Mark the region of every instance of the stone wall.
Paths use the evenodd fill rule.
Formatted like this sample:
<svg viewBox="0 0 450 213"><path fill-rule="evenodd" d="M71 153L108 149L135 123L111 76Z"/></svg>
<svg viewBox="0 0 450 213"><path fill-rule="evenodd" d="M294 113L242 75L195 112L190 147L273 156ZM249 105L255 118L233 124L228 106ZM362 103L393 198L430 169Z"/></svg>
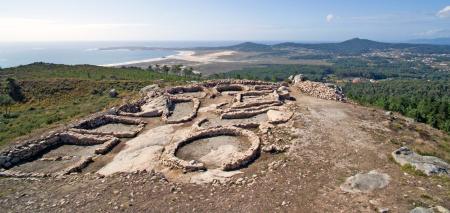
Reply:
<svg viewBox="0 0 450 213"><path fill-rule="evenodd" d="M207 170L203 163L199 162L193 161L188 162L177 157L176 153L178 149L188 144L200 139L224 135L233 136L242 136L247 137L251 145L249 149L242 153L236 153L233 158L230 159L222 165L222 170L233 170L238 169L245 166L257 157L260 153L260 140L258 136L254 133L248 130L243 129L234 127L214 127L195 132L185 138L181 140L171 144L166 147L162 157L162 164L169 167L174 168L182 169L187 172L190 172L200 170Z"/></svg>
<svg viewBox="0 0 450 213"><path fill-rule="evenodd" d="M182 102L192 102L193 104L193 109L190 114L180 119L174 120L169 120L169 119L171 112L167 110L167 111L164 112L162 116L162 120L169 124L183 123L186 122L190 121L196 117L198 110L200 107L200 100L196 98L180 97L176 97L172 96L171 98L170 96L171 102L171 104L174 104Z"/></svg>
<svg viewBox="0 0 450 213"><path fill-rule="evenodd" d="M117 144L120 140L112 136L108 136L86 135L68 131L68 132L57 133L51 134L42 138L34 140L27 141L20 145L11 147L8 149L0 153L0 167L7 169L26 161L31 160L44 153L63 145L76 145L85 146L101 144L105 143L110 145L108 147L98 151L104 153L107 148L109 149L112 148L111 144Z"/></svg>
<svg viewBox="0 0 450 213"><path fill-rule="evenodd" d="M179 86L173 87L166 89L166 93L171 94L176 94L188 92L200 92L204 91L204 89L201 85L193 84L195 85Z"/></svg>
<svg viewBox="0 0 450 213"><path fill-rule="evenodd" d="M230 79L223 79L219 80L213 80L207 81L200 83L202 86L211 88L217 86L217 85L230 84L239 84L248 86L253 85L278 85L275 83L262 81L254 80L248 80Z"/></svg>
<svg viewBox="0 0 450 213"><path fill-rule="evenodd" d="M168 95L161 95L159 96L146 98L140 101L139 105L126 107L122 106L119 110L118 114L123 116L140 117L156 117L160 116L166 111L168 107L171 103ZM120 109L127 109L130 111L124 111Z"/></svg>
<svg viewBox="0 0 450 213"><path fill-rule="evenodd" d="M70 129L70 131L79 133L83 134L106 135L112 135L117 137L126 138L135 137L145 126L145 122L142 120L137 118L133 118L121 116L107 115L102 115L97 117L84 120L74 127ZM130 125L137 125L136 131L109 131L111 132L98 131L93 129L111 123L120 123Z"/></svg>
<svg viewBox="0 0 450 213"><path fill-rule="evenodd" d="M101 115L96 117L90 118L83 120L77 124L74 128L79 129L94 129L101 126L111 123L120 123L124 124L133 125L145 124L145 122L140 119L121 116L107 115Z"/></svg>
<svg viewBox="0 0 450 213"><path fill-rule="evenodd" d="M224 84L222 85L217 85L215 88L215 89L217 92L234 91L244 91L248 90L248 88L242 85L234 84Z"/></svg>

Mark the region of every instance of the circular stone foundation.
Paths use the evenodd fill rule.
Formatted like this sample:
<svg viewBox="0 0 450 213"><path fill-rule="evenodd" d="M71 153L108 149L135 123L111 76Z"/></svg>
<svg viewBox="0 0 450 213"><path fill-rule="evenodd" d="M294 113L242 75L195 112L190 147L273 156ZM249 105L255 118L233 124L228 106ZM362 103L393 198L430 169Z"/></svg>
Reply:
<svg viewBox="0 0 450 213"><path fill-rule="evenodd" d="M243 152L249 148L250 148L250 144L245 137L241 137L221 135L222 136L215 136L213 137L200 139L179 148L176 153L175 156L188 162L193 161L201 162L209 169L213 169L220 168L224 162L233 157L234 154L238 152Z"/></svg>
<svg viewBox="0 0 450 213"><path fill-rule="evenodd" d="M260 138L254 133L244 129L232 127L215 127L202 130L194 133L189 136L166 147L162 161L163 164L170 167L182 169L185 171L190 171L205 170L210 166L221 169L225 171L238 169L247 165L259 155L260 151ZM222 152L219 157L219 152Z"/></svg>

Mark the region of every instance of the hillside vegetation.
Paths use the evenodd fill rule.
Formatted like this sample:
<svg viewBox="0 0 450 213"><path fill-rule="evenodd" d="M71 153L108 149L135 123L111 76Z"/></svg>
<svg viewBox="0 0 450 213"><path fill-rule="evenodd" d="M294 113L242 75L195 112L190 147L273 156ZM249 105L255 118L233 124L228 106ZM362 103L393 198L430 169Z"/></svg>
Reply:
<svg viewBox="0 0 450 213"><path fill-rule="evenodd" d="M189 79L172 74L165 74L149 70L134 68L110 68L85 65L71 66L40 63L35 63L29 65L0 70L0 101L2 105L0 116L0 146L12 141L18 137L34 133L38 133L65 123L69 121L104 109L131 99L136 96L141 88L149 84L157 82L161 84L175 84L184 82ZM109 97L109 91L114 88L119 94L118 98ZM11 94L10 81L14 81L16 90ZM13 97L15 93L24 96L21 98ZM4 100L9 99L9 103Z"/></svg>
<svg viewBox="0 0 450 213"><path fill-rule="evenodd" d="M406 80L395 80L391 81L384 81L376 83L360 83L356 84L348 83L343 87L345 92L348 97L362 104L376 106L388 110L399 112L409 117L413 118L417 121L429 124L434 127L441 129L450 133L450 85L449 81L436 81Z"/></svg>
<svg viewBox="0 0 450 213"><path fill-rule="evenodd" d="M407 51L414 53L426 54L435 53L433 54L450 53L450 46L446 45L419 44L407 43L392 43L380 42L364 39L354 38L346 41L334 43L303 43L287 42L273 45L269 45L247 42L240 44L231 46L210 48L211 49L224 49L248 52L269 52L273 51L277 52L281 50L290 49L290 50L299 49L307 49L319 51L326 53L333 53L343 55L356 55L373 51L383 51L391 49L397 49Z"/></svg>
<svg viewBox="0 0 450 213"><path fill-rule="evenodd" d="M281 65L274 64L255 67L246 68L225 73L215 74L210 77L215 78L238 78L255 79L273 81L281 81L287 79L290 75L301 74L305 75L308 79L316 81L325 81L329 78L340 79L356 78L358 77L378 80L391 78L400 79L415 79L438 80L446 80L450 79L450 72L442 72L418 62L389 61L385 59L377 58L361 59L363 58L350 58L348 59L339 59L329 60L333 64L329 66L307 65L300 65L296 64L290 65L285 64Z"/></svg>
<svg viewBox="0 0 450 213"><path fill-rule="evenodd" d="M450 73L437 70L418 62L411 62L389 61L379 58L363 59L359 58L357 59L334 59L332 66L294 65L266 65L262 67L253 67L210 76L213 78L231 78L256 79L270 81L285 81L290 75L303 74L308 80L337 83L341 85L348 97L363 105L373 106L397 112L415 119L420 122L423 122L450 133ZM364 78L378 80L376 83L344 83L354 78Z"/></svg>

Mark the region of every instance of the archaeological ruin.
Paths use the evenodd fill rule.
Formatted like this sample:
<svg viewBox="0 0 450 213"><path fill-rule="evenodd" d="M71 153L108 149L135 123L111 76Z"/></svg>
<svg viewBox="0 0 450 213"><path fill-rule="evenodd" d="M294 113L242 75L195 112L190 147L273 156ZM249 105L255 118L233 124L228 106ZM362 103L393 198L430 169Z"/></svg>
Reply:
<svg viewBox="0 0 450 213"><path fill-rule="evenodd" d="M179 177L188 176L188 181L200 173L208 174L208 170L224 172L238 170L256 161L262 152L279 153L288 150L288 146L280 147L265 140L271 127L288 122L295 114L287 105L293 99L290 95L289 85L285 83L276 83L248 80L214 80L189 85L161 88L157 85L149 85L141 90L142 97L138 100L106 111L95 114L61 129L31 140L21 142L1 152L0 156L1 176L22 177L36 177L55 176L74 173L93 172L104 175L113 174L117 172L128 172L144 170L154 170L170 176L180 170ZM341 98L324 97L328 99L341 100ZM332 95L327 88L325 95ZM118 150L111 154L112 149Z"/></svg>

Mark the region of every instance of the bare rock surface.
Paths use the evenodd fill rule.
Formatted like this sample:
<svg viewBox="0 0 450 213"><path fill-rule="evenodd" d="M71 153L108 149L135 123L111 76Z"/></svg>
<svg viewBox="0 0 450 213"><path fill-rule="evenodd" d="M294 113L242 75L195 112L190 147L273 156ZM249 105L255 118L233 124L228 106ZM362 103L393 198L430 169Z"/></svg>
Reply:
<svg viewBox="0 0 450 213"><path fill-rule="evenodd" d="M385 187L389 184L390 180L390 176L384 173L381 173L375 170L373 170L367 173L362 173L349 177L345 182L345 183L340 186L341 190L352 193L368 193L378 189L381 189Z"/></svg>
<svg viewBox="0 0 450 213"><path fill-rule="evenodd" d="M410 213L450 213L450 211L444 207L440 206L434 206L436 207L427 208L421 207L417 207L411 210Z"/></svg>
<svg viewBox="0 0 450 213"><path fill-rule="evenodd" d="M175 134L176 130L174 125L165 125L153 128L137 137L126 142L125 148L117 155L116 155L112 161L98 171L99 174L108 175L119 172L131 172L141 170L147 170L149 171L155 168L158 164L159 158L165 146L171 141L173 137L181 137L182 135L188 133L179 131Z"/></svg>
<svg viewBox="0 0 450 213"><path fill-rule="evenodd" d="M281 123L287 122L293 115L293 113L292 112L288 112L275 110L269 110L267 113L268 118L270 123L276 124Z"/></svg>
<svg viewBox="0 0 450 213"><path fill-rule="evenodd" d="M408 164L412 166L416 169L428 175L449 175L450 167L448 163L439 158L432 156L423 156L416 153L406 147L402 147L392 152L392 156L396 162L403 166L404 165Z"/></svg>

